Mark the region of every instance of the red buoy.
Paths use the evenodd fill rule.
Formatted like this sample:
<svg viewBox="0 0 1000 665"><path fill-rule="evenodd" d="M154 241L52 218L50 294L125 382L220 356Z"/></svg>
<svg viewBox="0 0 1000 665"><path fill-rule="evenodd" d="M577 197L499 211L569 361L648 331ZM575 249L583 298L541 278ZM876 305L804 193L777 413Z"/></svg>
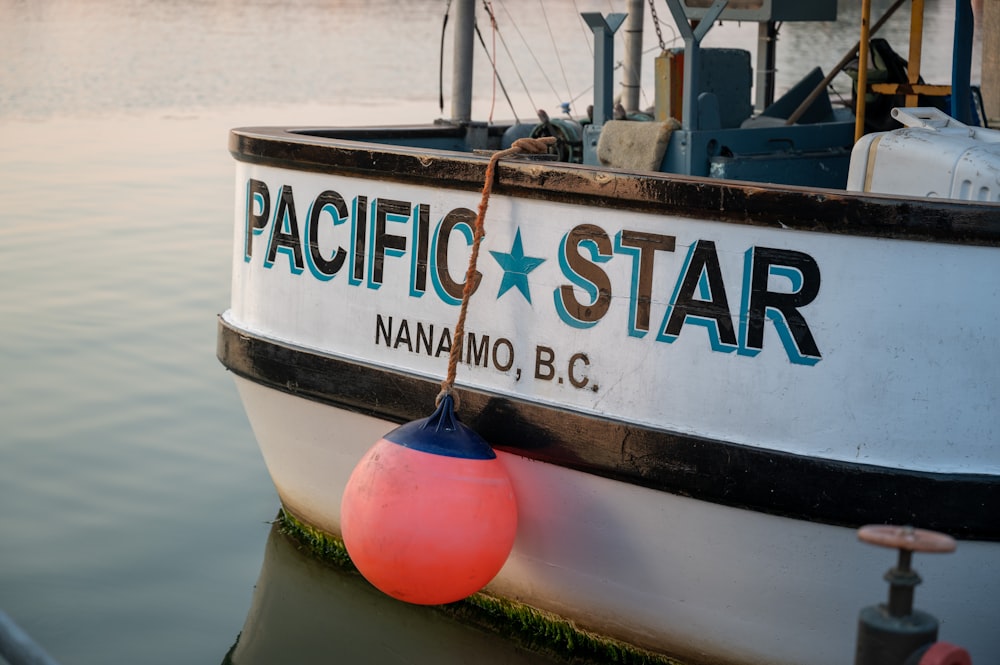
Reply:
<svg viewBox="0 0 1000 665"><path fill-rule="evenodd" d="M517 527L516 506L511 482L501 461L483 439L456 419L452 395L445 395L431 417L404 424L374 444L355 468L345 488L341 509L341 534L350 557L365 578L384 593L410 603L429 605L458 601L480 590L500 571L512 547Z"/></svg>

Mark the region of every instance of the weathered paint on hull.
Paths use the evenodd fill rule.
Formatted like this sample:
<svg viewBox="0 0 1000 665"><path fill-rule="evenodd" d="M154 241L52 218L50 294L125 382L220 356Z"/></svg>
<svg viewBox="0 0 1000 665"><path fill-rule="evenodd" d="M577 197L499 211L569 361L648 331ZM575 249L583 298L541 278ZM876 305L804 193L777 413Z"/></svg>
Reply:
<svg viewBox="0 0 1000 665"><path fill-rule="evenodd" d="M998 421L994 378L1000 375L1000 357L992 351L999 319L1000 248L796 231L615 209L614 199L598 209L495 195L490 204L479 286L470 306L460 383L476 389L715 440L836 461L945 473L972 473L1000 469L1000 451L993 445ZM297 172L240 164L231 320L239 327L346 358L427 376L443 375L468 255L469 225L476 198L460 191Z"/></svg>

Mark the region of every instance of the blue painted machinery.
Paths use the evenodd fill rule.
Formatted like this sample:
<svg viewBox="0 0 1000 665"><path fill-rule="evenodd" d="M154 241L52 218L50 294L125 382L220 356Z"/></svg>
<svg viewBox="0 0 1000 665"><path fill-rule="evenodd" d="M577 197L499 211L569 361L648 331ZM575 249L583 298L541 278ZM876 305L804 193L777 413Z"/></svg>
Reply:
<svg viewBox="0 0 1000 665"><path fill-rule="evenodd" d="M613 103L614 35L627 16L623 14L582 13L594 36L594 103L587 118L579 121L569 117L550 118L540 111L540 125L516 125L507 131L502 143L505 148L518 136L555 136L558 140L557 158L563 161L734 180L841 189L846 187L852 149L858 133L853 109L833 106L825 89L835 73L845 67L854 52L848 54L826 77L817 66L781 98L772 100L775 27L777 21L835 20L837 0L666 0L685 47L665 50L656 60L656 106L652 115L616 108ZM607 123L620 121L675 123L661 152L641 166L619 164L599 158L602 136L611 144ZM751 98L753 75L749 52L741 49L702 48L700 44L718 19L758 21L758 64L756 113ZM951 101L970 99L967 71L968 47L960 52L956 46ZM971 45L971 22L967 19L969 0L961 0L956 8L956 45ZM897 0L873 28L872 34L905 0ZM960 105L954 112L972 116Z"/></svg>
<svg viewBox="0 0 1000 665"><path fill-rule="evenodd" d="M704 49L699 45L719 17L772 22L776 20L828 20L836 16L836 2L794 3L736 0L729 9L725 0L708 3L697 0L667 0L685 44L684 49L672 49L659 56L657 64L657 120L679 119L681 127L672 132L659 170L679 174L763 182L841 188L845 187L853 141L854 115L847 109L835 110L824 92L809 106L796 125L784 122L823 78L818 68L756 117L752 116L750 53L739 49ZM584 127L583 162L598 165L597 146L604 122L612 117L610 81L613 62L610 39L624 17L611 14L606 22L597 14L585 19L595 33L595 101L592 124ZM692 28L689 17L700 21Z"/></svg>

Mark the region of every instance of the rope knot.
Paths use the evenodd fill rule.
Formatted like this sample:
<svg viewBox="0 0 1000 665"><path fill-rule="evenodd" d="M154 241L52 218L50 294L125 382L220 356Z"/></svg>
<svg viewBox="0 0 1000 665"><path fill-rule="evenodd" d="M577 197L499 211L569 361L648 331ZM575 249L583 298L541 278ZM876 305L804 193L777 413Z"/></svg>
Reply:
<svg viewBox="0 0 1000 665"><path fill-rule="evenodd" d="M517 149L518 151L530 154L543 154L548 151L548 147L556 143L556 137L549 136L545 137L533 138L529 137L519 138L512 143L512 149Z"/></svg>
<svg viewBox="0 0 1000 665"><path fill-rule="evenodd" d="M459 393L453 390L453 378L450 383L447 379L441 382L441 389L435 399L435 407L438 407L444 398L449 395L453 398L454 408L457 412L460 406L460 398Z"/></svg>

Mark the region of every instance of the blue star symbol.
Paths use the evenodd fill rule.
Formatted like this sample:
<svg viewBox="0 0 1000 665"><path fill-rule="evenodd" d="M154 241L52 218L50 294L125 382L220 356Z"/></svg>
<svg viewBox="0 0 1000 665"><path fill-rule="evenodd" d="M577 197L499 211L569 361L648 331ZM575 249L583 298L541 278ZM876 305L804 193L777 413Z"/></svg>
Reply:
<svg viewBox="0 0 1000 665"><path fill-rule="evenodd" d="M491 250L490 253L504 271L503 276L497 297L498 299L507 291L515 287L520 291L527 301L531 303L530 293L527 276L534 269L544 262L545 258L531 257L525 256L521 238L520 229L518 228L510 252L506 253Z"/></svg>

